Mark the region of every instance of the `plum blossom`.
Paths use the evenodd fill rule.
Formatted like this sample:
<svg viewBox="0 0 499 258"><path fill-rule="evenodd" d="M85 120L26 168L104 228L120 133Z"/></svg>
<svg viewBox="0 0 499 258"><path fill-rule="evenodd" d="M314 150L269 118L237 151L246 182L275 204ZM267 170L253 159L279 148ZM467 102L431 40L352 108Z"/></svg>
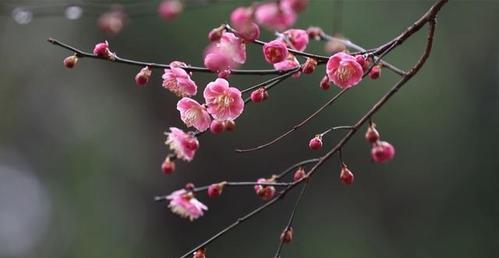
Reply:
<svg viewBox="0 0 499 258"><path fill-rule="evenodd" d="M290 54L284 61L276 63L273 65L276 70L283 71L287 71L296 68L300 66L300 64L296 58L295 56ZM300 75L300 72L298 72L293 75L295 77L296 77Z"/></svg>
<svg viewBox="0 0 499 258"><path fill-rule="evenodd" d="M350 55L343 52L339 52L330 57L327 63L326 68L326 72L330 80L337 86L343 89L351 87L357 85L361 81L363 74L363 69L361 65L357 62L356 58Z"/></svg>
<svg viewBox="0 0 499 258"><path fill-rule="evenodd" d="M229 87L229 84L227 80L219 78L214 81L209 83L205 89L203 94L208 108L207 109L210 114L217 120L233 120L237 118L243 111L244 107L244 102L242 98L241 93L239 89L233 87Z"/></svg>
<svg viewBox="0 0 499 258"><path fill-rule="evenodd" d="M183 218L189 218L190 222L204 215L204 210L208 210L207 206L205 205L195 198L193 192L188 192L184 189L180 189L182 190L177 190L172 193L165 198L170 201L168 208L169 207L173 213L180 215Z"/></svg>
<svg viewBox="0 0 499 258"><path fill-rule="evenodd" d="M185 123L187 127L192 127L196 128L200 132L206 131L210 126L211 118L205 107L197 102L196 100L186 97L185 97L178 101L177 105L177 109L180 113L181 117L181 120Z"/></svg>
<svg viewBox="0 0 499 258"><path fill-rule="evenodd" d="M233 26L236 27L247 24L253 21L252 17L253 13L253 9L249 7L242 7L242 6L233 10L230 16L230 21Z"/></svg>
<svg viewBox="0 0 499 258"><path fill-rule="evenodd" d="M284 6L280 6L274 2L270 2L259 5L256 9L255 14L255 19L258 24L263 26L270 30L284 31L290 27L296 22L297 16L295 12L291 9Z"/></svg>
<svg viewBox="0 0 499 258"><path fill-rule="evenodd" d="M263 53L266 61L269 63L273 64L278 63L283 61L287 58L288 54L289 53L286 45L282 40L278 39L271 41L264 44L262 50L263 48Z"/></svg>
<svg viewBox="0 0 499 258"><path fill-rule="evenodd" d="M177 158L182 159L186 161L191 161L194 157L196 151L199 147L199 143L196 137L191 134L185 132L175 127L170 127L170 132L166 133L167 137L165 144L168 145L171 150L176 154Z"/></svg>
<svg viewBox="0 0 499 258"><path fill-rule="evenodd" d="M236 67L240 64L243 64L246 60L246 46L243 41L232 33L227 32L223 32L219 42L213 43L205 50L204 64L208 69L214 72L222 72Z"/></svg>
<svg viewBox="0 0 499 258"><path fill-rule="evenodd" d="M191 96L195 95L197 92L197 86L195 82L190 78L190 75L183 69L176 66L178 65L171 65L169 69L165 69L162 76L163 80L162 86L170 91L176 95L180 97Z"/></svg>
<svg viewBox="0 0 499 258"><path fill-rule="evenodd" d="M308 34L305 30L297 29L291 29L284 32L283 31L283 35L287 38L287 42L290 46L291 48L296 50L301 51L305 50L309 42L309 38Z"/></svg>
<svg viewBox="0 0 499 258"><path fill-rule="evenodd" d="M246 46L242 40L232 33L228 32L224 32L217 46L223 51L227 52L232 58L233 61L239 64L244 64L246 60Z"/></svg>

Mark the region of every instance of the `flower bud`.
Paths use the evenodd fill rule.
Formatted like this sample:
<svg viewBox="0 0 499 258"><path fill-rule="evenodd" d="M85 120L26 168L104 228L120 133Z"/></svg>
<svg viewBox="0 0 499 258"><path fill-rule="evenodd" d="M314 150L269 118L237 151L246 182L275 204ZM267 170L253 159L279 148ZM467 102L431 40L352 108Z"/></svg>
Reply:
<svg viewBox="0 0 499 258"><path fill-rule="evenodd" d="M320 40L322 33L323 35L323 30L319 27L309 27L307 30L307 31L309 38L317 40Z"/></svg>
<svg viewBox="0 0 499 258"><path fill-rule="evenodd" d="M251 101L255 103L259 103L263 101L268 98L268 93L265 88L264 86L253 91L250 96Z"/></svg>
<svg viewBox="0 0 499 258"><path fill-rule="evenodd" d="M330 87L330 81L327 75L323 77L320 83L320 87L324 90L328 90Z"/></svg>
<svg viewBox="0 0 499 258"><path fill-rule="evenodd" d="M212 198L219 197L222 193L224 185L224 183L216 183L209 186L207 192L209 197Z"/></svg>
<svg viewBox="0 0 499 258"><path fill-rule="evenodd" d="M221 133L225 130L224 123L223 121L215 120L213 120L210 125L210 130L213 134L217 134Z"/></svg>
<svg viewBox="0 0 499 258"><path fill-rule="evenodd" d="M305 178L306 174L305 171L303 167L299 167L297 171L294 174L293 179L295 182L301 180L304 176Z"/></svg>
<svg viewBox="0 0 499 258"><path fill-rule="evenodd" d="M148 67L146 66L139 71L135 77L135 81L138 86L144 86L148 83L152 73L152 70Z"/></svg>
<svg viewBox="0 0 499 258"><path fill-rule="evenodd" d="M110 50L109 49L109 44L106 40L105 42L103 42L96 44L93 50L93 54L94 54L100 57L106 58L110 58L111 54Z"/></svg>
<svg viewBox="0 0 499 258"><path fill-rule="evenodd" d="M255 185L254 188L256 193L262 200L267 201L273 198L275 194L276 191L274 186L269 186ZM270 183L274 181L272 180L268 180L264 178L261 178L256 181L259 183Z"/></svg>
<svg viewBox="0 0 499 258"><path fill-rule="evenodd" d="M368 142L373 143L377 142L380 138L379 132L376 130L375 125L376 124L371 124L367 129L365 136L365 138Z"/></svg>
<svg viewBox="0 0 499 258"><path fill-rule="evenodd" d="M373 67L372 68L368 75L371 79L375 80L379 78L381 74L381 66L379 65L377 65Z"/></svg>
<svg viewBox="0 0 499 258"><path fill-rule="evenodd" d="M317 135L309 141L309 148L312 150L319 150L322 146L322 137L321 135Z"/></svg>
<svg viewBox="0 0 499 258"><path fill-rule="evenodd" d="M331 53L336 53L344 51L347 49L345 44L337 40L330 40L325 44L325 48L326 52Z"/></svg>
<svg viewBox="0 0 499 258"><path fill-rule="evenodd" d="M314 72L317 66L317 61L313 58L307 58L307 59L302 68L302 72L305 74L310 74Z"/></svg>
<svg viewBox="0 0 499 258"><path fill-rule="evenodd" d="M287 227L282 233L280 237L281 241L284 243L289 243L291 242L293 238L294 230L292 227Z"/></svg>
<svg viewBox="0 0 499 258"><path fill-rule="evenodd" d="M168 157L164 160L164 161L161 166L161 168L164 174L167 175L171 174L175 169L175 162Z"/></svg>
<svg viewBox="0 0 499 258"><path fill-rule="evenodd" d="M199 249L193 253L193 258L206 258L206 248L203 247Z"/></svg>
<svg viewBox="0 0 499 258"><path fill-rule="evenodd" d="M362 67L365 72L368 69L369 65L369 60L363 55L356 55L355 58L358 64L359 63Z"/></svg>
<svg viewBox="0 0 499 258"><path fill-rule="evenodd" d="M195 187L196 186L192 183L191 182L187 183L184 187L184 188L187 192L191 192L194 191Z"/></svg>
<svg viewBox="0 0 499 258"><path fill-rule="evenodd" d="M227 120L225 121L224 122L224 129L227 131L231 132L235 130L236 126L236 124L234 120Z"/></svg>
<svg viewBox="0 0 499 258"><path fill-rule="evenodd" d="M373 161L377 163L383 163L390 160L394 158L395 152L395 148L389 143L385 141L379 141L375 143L374 143L372 148L371 151L371 156Z"/></svg>
<svg viewBox="0 0 499 258"><path fill-rule="evenodd" d="M69 56L65 58L63 62L65 67L69 69L75 68L74 67L76 64L78 60L77 56L75 55L71 55L73 56Z"/></svg>
<svg viewBox="0 0 499 258"><path fill-rule="evenodd" d="M354 176L352 172L348 169L346 165L343 164L341 168L340 175L340 179L342 183L342 184L349 185L353 184L354 180Z"/></svg>

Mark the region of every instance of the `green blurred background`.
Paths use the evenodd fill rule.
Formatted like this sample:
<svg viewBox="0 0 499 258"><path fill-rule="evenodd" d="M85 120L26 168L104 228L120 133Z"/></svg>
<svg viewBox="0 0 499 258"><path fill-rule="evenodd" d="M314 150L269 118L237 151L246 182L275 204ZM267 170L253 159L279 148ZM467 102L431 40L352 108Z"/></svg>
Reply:
<svg viewBox="0 0 499 258"><path fill-rule="evenodd" d="M235 154L232 149L259 144L287 129L327 101L338 89L323 91L318 86L324 68L314 74L291 80L272 91L270 101L257 105L248 105L234 133L203 136L196 159L189 164L179 162L175 173L169 177L162 175L159 166L167 153L163 133L170 126L182 126L175 108L177 98L161 87L160 71L155 71L147 88L137 88L133 80L137 67L84 59L71 72L63 67L62 60L71 53L46 43L47 37L53 37L90 51L95 43L107 39L119 56L167 63L178 59L194 64L200 64L208 30L226 21L232 8L250 1L222 1L199 8L189 8L177 19L169 23L159 20L153 8L148 15L131 15L124 30L115 37L108 37L97 29L95 16L84 14L80 20L70 21L57 13L35 18L29 25L18 25L10 17L11 6L18 4L51 3L47 1L2 1L0 26L0 257L177 257L261 203L250 189L227 189L221 198L209 201L204 194L198 197L210 207L207 215L192 223L171 213L164 203L153 203L153 196L169 193L191 181L198 185L224 180L251 181L278 171L300 160L316 156L307 149L308 138L328 127L354 123L398 78L386 70L379 81L366 80L316 120L272 148L249 154ZM499 257L499 164L498 160L499 92L499 1L450 1L439 16L434 51L424 69L374 117L383 138L396 146L397 157L388 164L378 165L370 163L369 148L360 133L346 146L344 158L356 176L355 185L343 187L338 181L339 167L335 158L323 167L314 179L297 213L294 242L284 248L283 257L295 258L304 257ZM312 0L310 6L300 17L296 27L321 26L328 32L339 32L366 48L378 46L395 36L418 18L431 5L432 1L343 1ZM208 247L208 257L272 257L291 208L295 191L283 201ZM386 59L406 69L417 60L426 37L420 32ZM263 62L259 47L249 46L247 68L270 67ZM244 88L262 81L262 77L231 76L231 84ZM195 74L193 78L201 86L214 79L214 75ZM323 53L323 43L312 42L309 51ZM335 144L340 134L325 139L326 149ZM272 39L272 33L265 31L261 39ZM75 1L53 1L54 5L70 3Z"/></svg>

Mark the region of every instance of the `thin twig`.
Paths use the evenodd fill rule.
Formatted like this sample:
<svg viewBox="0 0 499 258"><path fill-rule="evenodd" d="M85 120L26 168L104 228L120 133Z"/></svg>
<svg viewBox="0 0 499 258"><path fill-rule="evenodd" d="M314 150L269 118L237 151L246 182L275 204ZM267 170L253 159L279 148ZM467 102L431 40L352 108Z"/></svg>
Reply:
<svg viewBox="0 0 499 258"><path fill-rule="evenodd" d="M311 169L307 173L305 177L291 184L281 191L272 199L244 216L239 218L233 223L226 227L216 234L183 255L179 258L186 258L197 250L204 247L222 236L237 226L258 214L264 210L278 202L280 199L284 198L287 193L299 184L309 179L323 164L343 147L365 122L369 121L371 116L375 114L397 91L419 71L426 61L430 54L432 48L433 38L435 30L435 18L441 7L449 0L439 0L414 24L401 34L398 38L403 41L416 32L420 30L423 25L429 23L429 30L426 47L422 55L418 61L409 72L405 75L377 102L373 106L354 126L338 143L337 145L319 159ZM396 45L400 45L401 42Z"/></svg>
<svg viewBox="0 0 499 258"><path fill-rule="evenodd" d="M49 38L48 42L66 49L71 51L75 53L77 57L82 58L91 58L106 61L138 66L143 67L147 66L151 68L164 69L170 69L170 65L158 63L140 61L122 58L117 56L112 60L110 59L101 57L74 47L53 38ZM279 74L283 74L288 71L280 71L275 69L261 70L241 70L235 69L231 70L231 74L248 75L262 75ZM205 67L188 66L182 68L187 71L199 72L210 73L214 73L214 72Z"/></svg>

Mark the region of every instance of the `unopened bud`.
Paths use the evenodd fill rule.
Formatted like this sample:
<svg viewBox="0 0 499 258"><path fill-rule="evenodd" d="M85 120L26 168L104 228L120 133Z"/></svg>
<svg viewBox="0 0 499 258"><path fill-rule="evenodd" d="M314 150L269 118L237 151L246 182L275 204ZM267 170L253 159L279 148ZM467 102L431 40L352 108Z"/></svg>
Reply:
<svg viewBox="0 0 499 258"><path fill-rule="evenodd" d="M373 143L377 142L380 138L380 135L378 131L376 130L375 125L376 124L370 124L368 128L365 135L365 138L368 142Z"/></svg>
<svg viewBox="0 0 499 258"><path fill-rule="evenodd" d="M164 160L164 161L161 166L161 168L164 174L167 175L171 174L175 169L175 162L168 157Z"/></svg>
<svg viewBox="0 0 499 258"><path fill-rule="evenodd" d="M294 174L293 179L295 182L300 180L306 175L305 171L303 167L299 167L297 171Z"/></svg>
<svg viewBox="0 0 499 258"><path fill-rule="evenodd" d="M313 58L307 58L307 59L302 68L302 72L305 74L310 74L314 72L317 66L317 60L316 60Z"/></svg>
<svg viewBox="0 0 499 258"><path fill-rule="evenodd" d="M323 77L320 83L320 87L324 90L328 90L330 87L330 81L327 75Z"/></svg>
<svg viewBox="0 0 499 258"><path fill-rule="evenodd" d="M135 81L138 86L144 86L149 82L152 72L152 70L148 67L144 67L139 71L135 77Z"/></svg>
<svg viewBox="0 0 499 258"><path fill-rule="evenodd" d="M375 80L379 78L381 74L381 66L379 65L375 65L377 66L372 67L371 71L368 73L370 74L368 74L371 79Z"/></svg>
<svg viewBox="0 0 499 258"><path fill-rule="evenodd" d="M280 237L281 241L284 243L290 243L292 241L293 237L294 229L291 227L289 227L283 231Z"/></svg>
<svg viewBox="0 0 499 258"><path fill-rule="evenodd" d="M268 98L268 93L265 88L264 86L253 91L250 96L251 101L255 103L259 103L263 101Z"/></svg>
<svg viewBox="0 0 499 258"><path fill-rule="evenodd" d="M227 131L231 132L235 130L236 126L236 124L234 120L227 120L225 121L224 122L224 129Z"/></svg>
<svg viewBox="0 0 499 258"><path fill-rule="evenodd" d="M323 30L319 27L309 27L307 30L307 31L309 38L316 40L320 40L322 33L323 35Z"/></svg>
<svg viewBox="0 0 499 258"><path fill-rule="evenodd" d="M354 180L354 176L352 172L348 169L346 165L343 164L341 168L340 175L340 180L343 184L348 185L349 185L353 184Z"/></svg>
<svg viewBox="0 0 499 258"><path fill-rule="evenodd" d="M216 183L209 186L207 192L209 197L212 198L219 197L222 193L224 185L223 181L222 183Z"/></svg>
<svg viewBox="0 0 499 258"><path fill-rule="evenodd" d="M321 135L317 135L309 141L309 148L312 150L319 150L322 146L322 137Z"/></svg>
<svg viewBox="0 0 499 258"><path fill-rule="evenodd" d="M78 60L77 56L75 55L71 55L73 56L69 56L65 58L63 62L65 67L69 69L75 68L74 67L76 64Z"/></svg>

